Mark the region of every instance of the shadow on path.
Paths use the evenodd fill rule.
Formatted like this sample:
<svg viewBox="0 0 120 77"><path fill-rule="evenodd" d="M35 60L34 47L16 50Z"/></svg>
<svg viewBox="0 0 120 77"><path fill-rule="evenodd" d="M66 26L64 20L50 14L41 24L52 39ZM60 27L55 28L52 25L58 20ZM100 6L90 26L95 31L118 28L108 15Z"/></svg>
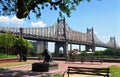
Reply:
<svg viewBox="0 0 120 77"><path fill-rule="evenodd" d="M56 75L53 73L40 72L26 71L16 70L12 70L1 68L0 69L0 77L52 77Z"/></svg>

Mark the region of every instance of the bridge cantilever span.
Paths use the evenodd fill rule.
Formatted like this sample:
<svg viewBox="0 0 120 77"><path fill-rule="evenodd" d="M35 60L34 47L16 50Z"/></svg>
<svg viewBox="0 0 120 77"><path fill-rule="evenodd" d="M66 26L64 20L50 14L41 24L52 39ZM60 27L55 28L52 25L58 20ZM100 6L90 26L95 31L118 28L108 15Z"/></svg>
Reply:
<svg viewBox="0 0 120 77"><path fill-rule="evenodd" d="M60 42L62 43L66 41L67 43L72 44L76 44L90 46L99 47L112 48L119 49L120 47L117 43L115 39L115 37L110 37L110 41L107 43L105 43L98 39L96 35L94 33L93 28L91 29L87 29L87 32L85 33L79 32L71 29L65 21L66 20L58 20L59 21L54 24L54 25L47 27L43 27L35 28L29 27L23 28L23 33L22 31L23 35L22 36L27 39L38 40L52 42ZM1 33L5 33L9 32L16 36L20 36L20 31L18 27L6 27L0 26L0 31Z"/></svg>

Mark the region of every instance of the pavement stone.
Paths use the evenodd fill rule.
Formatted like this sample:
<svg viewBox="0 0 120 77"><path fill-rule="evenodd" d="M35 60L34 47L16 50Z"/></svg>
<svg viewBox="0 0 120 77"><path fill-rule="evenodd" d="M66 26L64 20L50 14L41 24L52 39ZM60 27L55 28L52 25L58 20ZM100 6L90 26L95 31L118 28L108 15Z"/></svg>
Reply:
<svg viewBox="0 0 120 77"><path fill-rule="evenodd" d="M62 74L66 71L68 66L73 66L88 67L94 67L99 68L103 67L116 66L120 66L120 63L111 63L105 62L101 63L97 62L90 63L92 62L87 62L83 63L79 62L72 62L58 61L52 61L55 62L60 63L58 65L58 69L49 71L50 72L35 72L31 71L32 67L32 64L29 64L20 66L5 68L0 68L0 77L53 77L58 74ZM81 77L79 76L84 77L101 77L99 76L82 75L79 75L73 74L75 75L70 75L70 77ZM34 60L29 60L27 61L36 62L40 62L42 61ZM65 76L66 77L67 77L66 73Z"/></svg>

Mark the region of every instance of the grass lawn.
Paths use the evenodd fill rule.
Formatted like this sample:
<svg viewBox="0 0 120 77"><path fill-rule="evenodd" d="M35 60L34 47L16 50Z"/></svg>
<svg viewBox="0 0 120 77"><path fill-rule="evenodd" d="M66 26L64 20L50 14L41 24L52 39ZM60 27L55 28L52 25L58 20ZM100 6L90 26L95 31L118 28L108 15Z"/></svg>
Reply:
<svg viewBox="0 0 120 77"><path fill-rule="evenodd" d="M20 56L12 55L11 55L0 53L0 58L18 58Z"/></svg>
<svg viewBox="0 0 120 77"><path fill-rule="evenodd" d="M120 66L111 66L110 68L110 72L111 76L109 77L120 77Z"/></svg>
<svg viewBox="0 0 120 77"><path fill-rule="evenodd" d="M10 63L2 63L0 64L0 68L8 67L15 66L28 64L32 64L32 62L12 62Z"/></svg>

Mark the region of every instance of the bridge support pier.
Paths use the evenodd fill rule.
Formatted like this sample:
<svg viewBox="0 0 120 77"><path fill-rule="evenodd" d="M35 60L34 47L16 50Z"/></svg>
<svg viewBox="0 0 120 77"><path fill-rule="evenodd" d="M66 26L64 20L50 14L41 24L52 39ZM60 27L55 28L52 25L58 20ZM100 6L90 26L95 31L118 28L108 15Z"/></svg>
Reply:
<svg viewBox="0 0 120 77"><path fill-rule="evenodd" d="M79 45L79 53L81 50L81 45Z"/></svg>
<svg viewBox="0 0 120 77"><path fill-rule="evenodd" d="M48 49L48 42L42 41L37 41L36 46L36 50L39 51L43 52L45 49Z"/></svg>
<svg viewBox="0 0 120 77"><path fill-rule="evenodd" d="M68 51L68 43L64 42L55 42L55 47L54 56L57 57L67 57ZM63 48L63 52L62 53L59 51L61 47Z"/></svg>
<svg viewBox="0 0 120 77"><path fill-rule="evenodd" d="M72 51L72 44L70 44L70 51Z"/></svg>
<svg viewBox="0 0 120 77"><path fill-rule="evenodd" d="M85 46L86 52L89 52L91 49L93 53L95 50L95 46L93 45L87 45Z"/></svg>

